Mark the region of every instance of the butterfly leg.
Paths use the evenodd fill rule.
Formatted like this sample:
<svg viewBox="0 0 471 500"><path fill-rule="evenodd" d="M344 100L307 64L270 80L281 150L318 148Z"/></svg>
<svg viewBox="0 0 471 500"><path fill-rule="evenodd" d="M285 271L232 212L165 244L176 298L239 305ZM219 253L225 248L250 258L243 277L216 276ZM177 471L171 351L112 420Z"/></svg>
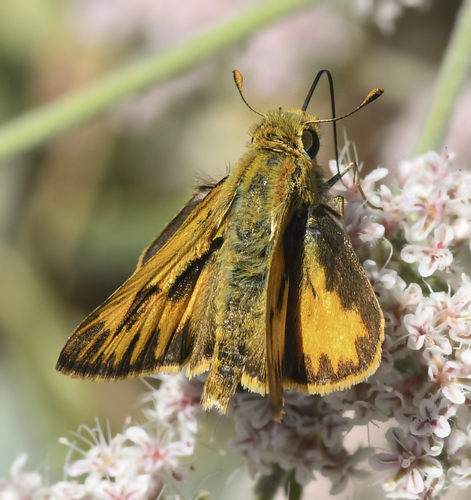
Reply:
<svg viewBox="0 0 471 500"><path fill-rule="evenodd" d="M352 169L354 170L354 184L358 189L362 197L366 201L367 205L374 209L380 210L382 211L383 209L374 205L370 202L368 200L361 186L359 171L357 164L354 162L352 162L340 172L332 177L332 178L328 180L326 184L331 187L339 181L346 173Z"/></svg>

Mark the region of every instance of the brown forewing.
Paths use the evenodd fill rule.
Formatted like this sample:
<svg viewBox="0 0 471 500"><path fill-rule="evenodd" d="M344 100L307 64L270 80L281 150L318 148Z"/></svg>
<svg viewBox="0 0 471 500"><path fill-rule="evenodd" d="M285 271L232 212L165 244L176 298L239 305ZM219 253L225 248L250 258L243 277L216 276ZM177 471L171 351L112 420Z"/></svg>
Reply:
<svg viewBox="0 0 471 500"><path fill-rule="evenodd" d="M143 254L138 268L131 278L103 304L87 317L72 334L60 355L57 365L58 370L72 376L95 379L116 379L153 373L159 371L174 372L180 370L190 356L193 343L189 326L189 319L203 285L209 278L218 252L222 244L222 239L218 234L231 201L226 192L222 201L223 181L215 186L206 186L195 194L184 208Z"/></svg>

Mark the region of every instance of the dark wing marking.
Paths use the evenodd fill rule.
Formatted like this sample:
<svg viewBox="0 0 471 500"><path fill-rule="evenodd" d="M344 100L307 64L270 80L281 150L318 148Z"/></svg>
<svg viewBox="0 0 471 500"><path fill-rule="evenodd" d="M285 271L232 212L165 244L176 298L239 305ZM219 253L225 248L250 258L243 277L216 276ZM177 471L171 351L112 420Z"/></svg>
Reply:
<svg viewBox="0 0 471 500"><path fill-rule="evenodd" d="M98 308L75 330L62 351L56 369L72 376L97 379L115 379L152 373L160 371L174 372L179 370L191 354L192 336L189 328L191 313L200 292L199 282L206 282L212 271L215 259L223 241L218 232L231 203L227 199L227 193L223 193L224 200L220 200L223 182L208 191L196 204L195 196L190 200L191 208L185 216L177 215L181 218L174 226L173 234L153 247L160 245L160 250L142 259L143 263L129 280Z"/></svg>
<svg viewBox="0 0 471 500"><path fill-rule="evenodd" d="M272 251L270 257L270 263L266 288L266 332L268 388L271 414L276 421L280 422L283 414L283 365L285 346L285 336L288 298L290 285L289 278L287 271L284 240L292 217L288 203L283 213L277 217L279 224L275 231Z"/></svg>
<svg viewBox="0 0 471 500"><path fill-rule="evenodd" d="M138 268L145 264L162 248L181 226L194 209L217 185L224 183L227 178L226 176L216 184L199 185L195 193L183 208L161 232L152 242L149 246L143 253L139 259Z"/></svg>
<svg viewBox="0 0 471 500"><path fill-rule="evenodd" d="M315 205L300 219L305 228L291 238L288 267L290 281L284 367L284 388L296 388L299 392L323 394L347 388L366 379L376 370L380 360L384 326L384 319L374 292L350 242L341 214L343 200L337 198L328 205Z"/></svg>

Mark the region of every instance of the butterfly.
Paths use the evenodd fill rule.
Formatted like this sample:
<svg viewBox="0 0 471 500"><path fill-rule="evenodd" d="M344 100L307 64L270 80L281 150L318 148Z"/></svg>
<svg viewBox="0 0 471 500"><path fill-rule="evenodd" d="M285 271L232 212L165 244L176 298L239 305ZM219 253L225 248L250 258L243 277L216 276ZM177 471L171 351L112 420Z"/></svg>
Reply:
<svg viewBox="0 0 471 500"><path fill-rule="evenodd" d="M380 361L384 327L383 315L372 287L351 244L343 218L344 202L342 197L331 197L329 190L354 164L326 181L316 159L319 148L319 123L341 119L321 120L305 112L321 71L301 109L278 109L262 114L252 108L242 95L242 75L234 70L235 81L243 101L263 118L251 131L252 140L244 155L229 174L218 182L199 186L184 207L145 250L133 275L81 323L69 338L59 357L56 369L69 376L97 380L113 380L159 373L177 373L186 365L186 375L191 378L208 371L201 402L205 410L214 407L224 414L239 384L250 391L269 396L271 415L279 422L283 416L284 389L293 389L306 394L325 394L347 388L366 379L376 370ZM375 89L355 111L380 96L383 89Z"/></svg>

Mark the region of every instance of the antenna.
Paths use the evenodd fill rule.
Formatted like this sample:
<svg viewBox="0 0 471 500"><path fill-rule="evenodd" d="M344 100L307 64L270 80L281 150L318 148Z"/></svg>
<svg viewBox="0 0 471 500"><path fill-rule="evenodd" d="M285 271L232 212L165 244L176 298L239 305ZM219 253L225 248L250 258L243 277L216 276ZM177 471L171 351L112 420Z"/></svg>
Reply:
<svg viewBox="0 0 471 500"><path fill-rule="evenodd" d="M266 118L266 115L256 110L250 105L248 103L245 98L243 94L242 89L243 78L241 73L237 70L233 70L233 72L234 80L239 92L242 99L248 108L257 114L265 118Z"/></svg>
<svg viewBox="0 0 471 500"><path fill-rule="evenodd" d="M333 80L330 71L323 69L325 70L320 70L315 78L301 109L306 111L318 83L324 73L328 77L331 100L332 116L334 117L330 119L315 120L307 123L321 123L332 122L333 126L335 155L336 157L337 169L340 173L339 167L338 144L336 122L353 114L363 107L372 102L382 95L385 91L381 88L377 88L370 92L362 104L350 112L337 118L336 116Z"/></svg>
<svg viewBox="0 0 471 500"><path fill-rule="evenodd" d="M329 87L331 98L332 117L336 117L335 106L334 89L332 76L329 70L323 69L318 72L302 106L301 110L306 111L311 99L314 92L322 75L326 73L329 83ZM339 166L338 147L337 130L335 120L333 124L334 146L336 159L337 167L338 172L340 172Z"/></svg>
<svg viewBox="0 0 471 500"><path fill-rule="evenodd" d="M314 123L333 122L343 119L353 114L365 106L369 104L378 98L384 93L384 89L380 88L376 88L370 92L361 105L356 108L350 112L341 116L330 119L315 120ZM310 123L309 121L305 123Z"/></svg>

